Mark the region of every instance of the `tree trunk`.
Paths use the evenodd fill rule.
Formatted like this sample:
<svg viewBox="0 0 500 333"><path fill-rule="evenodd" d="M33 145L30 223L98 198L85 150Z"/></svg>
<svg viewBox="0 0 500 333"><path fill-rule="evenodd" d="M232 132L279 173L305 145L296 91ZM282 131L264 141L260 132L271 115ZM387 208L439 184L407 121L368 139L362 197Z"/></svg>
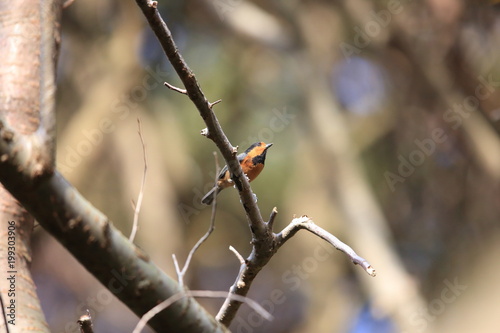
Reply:
<svg viewBox="0 0 500 333"><path fill-rule="evenodd" d="M42 28L43 21L56 26L53 8L46 4L42 5L37 0L21 0L17 1L0 1L0 11L2 19L0 26L0 53L2 57L2 64L0 68L0 115L5 124L20 134L29 136L34 134L40 128L40 107L48 101L41 95L41 90L45 90L47 82L43 80L41 67L44 62L43 56L48 56L42 48L44 43L42 34L48 32ZM29 269L31 258L30 238L34 220L19 203L4 187L0 185L0 265L2 274L0 280L0 290L9 325L9 332L23 332L28 331L49 332ZM54 48L55 35L51 34L52 43L47 46ZM53 68L55 61L52 57L48 60ZM49 93L49 98L53 97L53 88ZM6 323L1 319L1 327ZM52 15L51 19L46 17Z"/></svg>

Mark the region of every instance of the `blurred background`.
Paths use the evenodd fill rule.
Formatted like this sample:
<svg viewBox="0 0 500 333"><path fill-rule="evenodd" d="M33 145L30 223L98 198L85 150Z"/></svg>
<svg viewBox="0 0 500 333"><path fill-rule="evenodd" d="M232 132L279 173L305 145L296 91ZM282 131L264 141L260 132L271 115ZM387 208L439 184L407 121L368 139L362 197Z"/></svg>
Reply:
<svg viewBox="0 0 500 333"><path fill-rule="evenodd" d="M497 261L500 254L500 7L493 1L430 0L424 1L294 1L190 0L158 2L160 11L183 55L210 101L223 100L214 109L231 143L242 151L255 141L274 142L266 161L266 169L252 185L264 218L277 206L276 233L296 216L305 215L345 242L375 267L378 277L372 278L322 241L303 230L288 242L257 277L249 295L272 313L276 320L267 323L244 305L230 328L234 332L377 332L497 332L500 325L498 310L500 269ZM148 160L148 172L137 242L168 275L175 276L172 253L183 262L189 250L209 226L210 210L198 202L213 183L215 145L198 133L206 126L188 97L164 88L163 81L182 87L134 1L75 1L63 14L62 42L58 73L58 169L127 236L131 231L133 212L131 201L137 199L143 170L142 148L137 131L137 117L141 119ZM79 332L75 321L89 308L96 332L130 332L138 319L74 260L54 239L38 227L33 248L33 273L45 315L53 332ZM186 282L190 289L227 290L237 276L239 262L227 248L232 244L244 257L250 253L250 232L236 191L230 188L219 196L215 231L194 257ZM199 300L215 316L223 300Z"/></svg>

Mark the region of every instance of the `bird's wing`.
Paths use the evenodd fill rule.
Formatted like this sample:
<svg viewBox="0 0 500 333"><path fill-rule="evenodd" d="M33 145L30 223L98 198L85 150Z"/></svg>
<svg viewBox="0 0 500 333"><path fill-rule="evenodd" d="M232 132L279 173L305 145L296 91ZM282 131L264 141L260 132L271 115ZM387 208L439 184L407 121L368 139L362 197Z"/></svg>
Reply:
<svg viewBox="0 0 500 333"><path fill-rule="evenodd" d="M226 164L221 170L218 176L218 179L220 179L224 178L225 174L228 170L228 166ZM244 158L247 154L246 153L242 153L237 156L237 159L240 164Z"/></svg>
<svg viewBox="0 0 500 333"><path fill-rule="evenodd" d="M227 165L225 165L221 170L218 176L218 179L220 179L224 178L225 174L226 173L228 169Z"/></svg>
<svg viewBox="0 0 500 333"><path fill-rule="evenodd" d="M238 162L241 163L244 158L245 158L247 154L246 153L242 153L238 155L237 158Z"/></svg>

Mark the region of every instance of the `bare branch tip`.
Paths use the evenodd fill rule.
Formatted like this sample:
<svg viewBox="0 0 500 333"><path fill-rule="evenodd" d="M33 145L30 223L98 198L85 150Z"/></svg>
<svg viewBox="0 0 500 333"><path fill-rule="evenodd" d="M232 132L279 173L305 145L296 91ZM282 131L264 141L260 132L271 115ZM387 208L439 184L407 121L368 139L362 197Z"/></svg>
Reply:
<svg viewBox="0 0 500 333"><path fill-rule="evenodd" d="M366 263L367 265L367 267L363 267L368 274L373 277L376 277L376 271L370 264Z"/></svg>
<svg viewBox="0 0 500 333"><path fill-rule="evenodd" d="M221 101L222 103L222 99L219 99L213 102L214 103L209 103L210 108L211 110L213 106L220 103Z"/></svg>
<svg viewBox="0 0 500 333"><path fill-rule="evenodd" d="M151 9L152 8L156 9L158 4L158 2L156 1L148 1L148 5Z"/></svg>
<svg viewBox="0 0 500 333"><path fill-rule="evenodd" d="M269 221L267 222L267 226L270 231L272 231L274 222L276 217L278 213L277 207L273 207L273 208L270 215Z"/></svg>
<svg viewBox="0 0 500 333"><path fill-rule="evenodd" d="M245 260L233 246L229 246L229 250L233 252L235 254L239 261L241 265L245 264Z"/></svg>
<svg viewBox="0 0 500 333"><path fill-rule="evenodd" d="M177 274L178 273L180 272L179 265L175 254L172 254L172 257Z"/></svg>
<svg viewBox="0 0 500 333"><path fill-rule="evenodd" d="M187 91L186 89L182 89L172 85L167 82L164 82L164 85L168 88L172 90L182 94L187 95Z"/></svg>

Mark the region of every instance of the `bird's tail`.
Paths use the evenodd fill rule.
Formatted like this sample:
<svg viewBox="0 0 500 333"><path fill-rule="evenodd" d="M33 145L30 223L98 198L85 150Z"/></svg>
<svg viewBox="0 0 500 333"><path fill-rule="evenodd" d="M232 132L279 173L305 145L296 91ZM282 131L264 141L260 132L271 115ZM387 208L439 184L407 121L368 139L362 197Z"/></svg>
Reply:
<svg viewBox="0 0 500 333"><path fill-rule="evenodd" d="M206 205L211 205L215 197L216 196L217 196L220 190L219 189L217 186L215 186L202 198L201 202Z"/></svg>

